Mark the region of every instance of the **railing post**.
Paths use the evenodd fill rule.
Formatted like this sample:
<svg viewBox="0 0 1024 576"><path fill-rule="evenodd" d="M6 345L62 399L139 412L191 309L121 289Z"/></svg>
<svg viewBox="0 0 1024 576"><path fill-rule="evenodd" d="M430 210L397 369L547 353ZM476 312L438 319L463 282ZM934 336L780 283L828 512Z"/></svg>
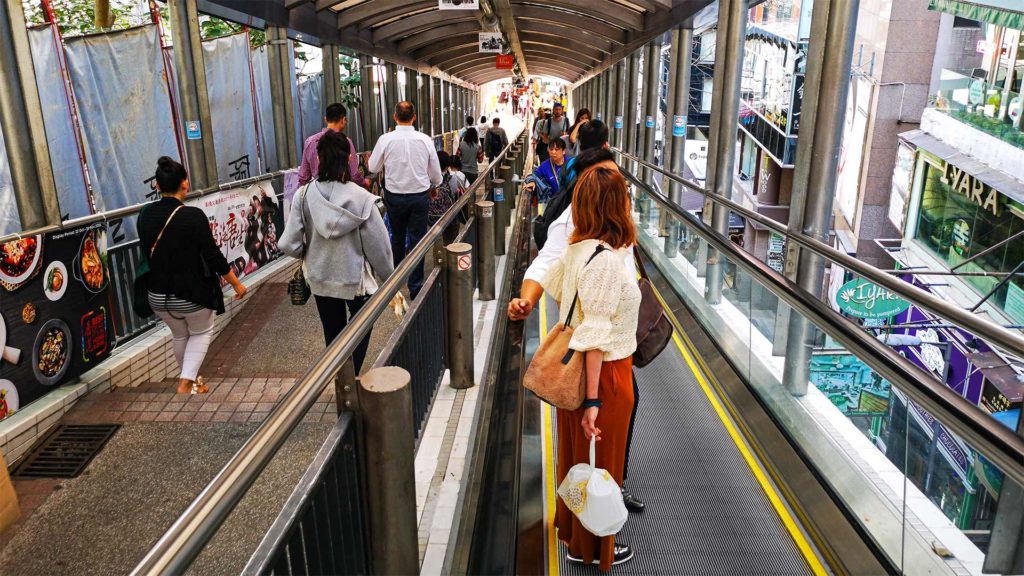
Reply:
<svg viewBox="0 0 1024 576"><path fill-rule="evenodd" d="M478 299L482 301L490 301L495 299L495 241L494 202L482 200L476 203L477 211L477 237L478 243L475 253L477 262L478 294Z"/></svg>
<svg viewBox="0 0 1024 576"><path fill-rule="evenodd" d="M460 242L451 244L446 247L446 270L445 295L448 307L446 333L449 355L450 384L452 388L459 389L471 388L474 384L473 315L473 284L472 265L474 256L472 245Z"/></svg>
<svg viewBox="0 0 1024 576"><path fill-rule="evenodd" d="M372 574L416 574L419 570L414 461L414 441L411 378L406 370L396 367L383 367L370 370L360 380L361 391L360 398L363 411L363 434L360 438L365 466L366 505Z"/></svg>
<svg viewBox="0 0 1024 576"><path fill-rule="evenodd" d="M496 178L491 180L492 190L492 199L494 206L494 217L493 221L495 254L501 256L506 254L505 243L505 223L509 218L507 206L504 193L504 180L500 178Z"/></svg>

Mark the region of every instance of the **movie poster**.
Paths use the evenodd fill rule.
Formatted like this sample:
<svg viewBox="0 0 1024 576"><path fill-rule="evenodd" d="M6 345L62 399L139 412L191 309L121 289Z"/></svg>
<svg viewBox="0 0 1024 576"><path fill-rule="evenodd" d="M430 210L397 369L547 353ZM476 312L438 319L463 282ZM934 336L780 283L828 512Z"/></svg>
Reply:
<svg viewBox="0 0 1024 576"><path fill-rule="evenodd" d="M280 253L277 244L277 239L284 227L284 214L271 182L263 182L252 186L228 190L209 195L190 201L189 205L202 209L207 215L215 241L238 277L242 278L274 260Z"/></svg>
<svg viewBox="0 0 1024 576"><path fill-rule="evenodd" d="M7 417L28 403L41 397L57 386L70 382L109 356L114 340L109 292L110 280L106 223L98 222L92 224L43 236L32 236L0 245L0 419Z"/></svg>

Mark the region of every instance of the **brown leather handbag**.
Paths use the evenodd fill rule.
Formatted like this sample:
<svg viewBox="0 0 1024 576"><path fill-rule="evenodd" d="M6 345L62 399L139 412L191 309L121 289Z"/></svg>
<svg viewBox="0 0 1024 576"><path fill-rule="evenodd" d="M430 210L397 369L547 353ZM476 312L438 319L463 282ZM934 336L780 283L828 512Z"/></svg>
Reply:
<svg viewBox="0 0 1024 576"><path fill-rule="evenodd" d="M673 327L660 302L647 275L642 263L637 258L637 268L642 276L639 282L641 297L637 328L637 348L633 356L633 366L641 368L651 363L664 349L672 338Z"/></svg>
<svg viewBox="0 0 1024 576"><path fill-rule="evenodd" d="M569 410L575 410L579 408L585 397L584 355L569 348L569 344L573 334L573 329L570 325L578 300L578 289L571 305L565 322L556 325L539 345L523 378L523 385L544 401L558 408ZM587 265L602 251L606 249L603 245L599 245L592 256L587 261Z"/></svg>

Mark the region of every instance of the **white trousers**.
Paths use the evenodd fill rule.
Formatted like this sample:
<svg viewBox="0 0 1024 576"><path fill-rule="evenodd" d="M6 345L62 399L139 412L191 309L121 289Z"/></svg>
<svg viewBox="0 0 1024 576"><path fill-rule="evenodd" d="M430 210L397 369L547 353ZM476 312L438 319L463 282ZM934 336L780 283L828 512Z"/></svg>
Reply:
<svg viewBox="0 0 1024 576"><path fill-rule="evenodd" d="M212 340L212 333L214 325L215 311L204 308L198 311L187 313L170 312L162 310L154 310L155 314L168 325L172 333L174 354L181 370L180 378L195 381Z"/></svg>

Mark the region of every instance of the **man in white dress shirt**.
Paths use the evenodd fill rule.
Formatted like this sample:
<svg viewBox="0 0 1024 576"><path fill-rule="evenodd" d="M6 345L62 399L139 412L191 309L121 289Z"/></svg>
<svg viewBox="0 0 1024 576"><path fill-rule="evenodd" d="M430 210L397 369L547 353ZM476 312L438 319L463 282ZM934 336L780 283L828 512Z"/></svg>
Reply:
<svg viewBox="0 0 1024 576"><path fill-rule="evenodd" d="M394 131L383 134L377 141L368 162L368 171L378 174L383 168L385 175L385 186L383 197L391 229L391 245L396 269L405 256L407 235L412 246L417 245L425 235L428 225L428 191L442 182L442 175L433 140L413 127L416 118L415 107L411 102L401 101L395 107L394 119L397 125ZM423 266L421 262L410 276L408 285L411 299L415 299L423 284Z"/></svg>

